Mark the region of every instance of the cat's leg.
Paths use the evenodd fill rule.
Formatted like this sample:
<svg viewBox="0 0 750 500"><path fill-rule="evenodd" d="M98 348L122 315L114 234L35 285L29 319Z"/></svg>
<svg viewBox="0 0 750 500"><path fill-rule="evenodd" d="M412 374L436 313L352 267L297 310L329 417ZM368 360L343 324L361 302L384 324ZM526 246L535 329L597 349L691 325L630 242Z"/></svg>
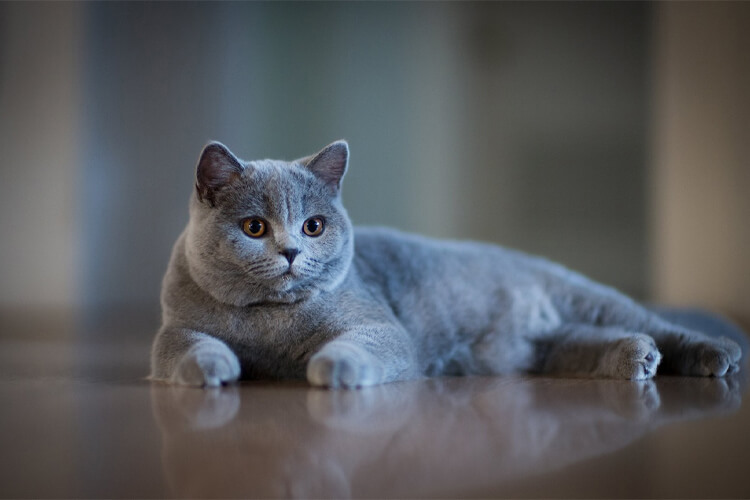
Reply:
<svg viewBox="0 0 750 500"><path fill-rule="evenodd" d="M536 362L531 371L540 373L582 377L627 379L632 380L645 380L654 376L661 357L660 353L653 338L648 335L630 332L614 327L600 327L582 324L563 325L533 342L536 349Z"/></svg>
<svg viewBox="0 0 750 500"><path fill-rule="evenodd" d="M165 381L176 384L203 387L217 386L236 381L240 375L240 364L238 358L224 342L207 334L187 329L164 327L157 335L152 346L151 363L151 379Z"/></svg>
<svg viewBox="0 0 750 500"><path fill-rule="evenodd" d="M696 376L722 376L738 371L741 354L741 347L731 339L713 337L672 324L653 313L631 299L613 289L592 283L585 287L577 287L571 290L565 290L558 298L558 304L567 320L600 326L617 327L630 331L643 332L654 339L663 357L663 361L659 369L663 372Z"/></svg>
<svg viewBox="0 0 750 500"><path fill-rule="evenodd" d="M417 377L416 357L412 343L405 331L397 325L391 326L379 326L374 327L362 326L351 329L326 344L309 359L306 372L309 383L314 386L334 388L355 388Z"/></svg>

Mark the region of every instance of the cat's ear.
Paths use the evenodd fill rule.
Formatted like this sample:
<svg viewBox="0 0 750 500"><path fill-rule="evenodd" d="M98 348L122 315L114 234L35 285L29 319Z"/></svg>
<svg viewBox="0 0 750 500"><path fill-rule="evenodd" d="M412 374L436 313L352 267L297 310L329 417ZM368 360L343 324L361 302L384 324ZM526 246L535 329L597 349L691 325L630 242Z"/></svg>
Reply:
<svg viewBox="0 0 750 500"><path fill-rule="evenodd" d="M240 160L223 144L214 141L205 146L198 162L196 177L196 190L198 198L202 202L206 202L214 206L216 192L240 177L244 168Z"/></svg>
<svg viewBox="0 0 750 500"><path fill-rule="evenodd" d="M342 179L348 167L349 155L349 150L348 143L342 139L327 146L315 155L299 160L302 164L326 184L333 192L338 192L340 188Z"/></svg>

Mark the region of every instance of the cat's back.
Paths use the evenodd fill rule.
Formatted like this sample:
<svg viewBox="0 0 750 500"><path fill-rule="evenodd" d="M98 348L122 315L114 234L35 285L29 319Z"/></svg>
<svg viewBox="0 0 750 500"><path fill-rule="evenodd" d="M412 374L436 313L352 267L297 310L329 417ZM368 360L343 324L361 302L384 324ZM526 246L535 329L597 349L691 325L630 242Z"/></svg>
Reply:
<svg viewBox="0 0 750 500"><path fill-rule="evenodd" d="M399 275L405 279L413 278L417 275L443 269L456 272L489 271L481 267L488 266L497 271L506 272L520 265L525 267L534 266L534 259L522 253L492 244L468 241L441 240L381 227L355 227L354 238L355 263L363 264L374 272ZM448 269L444 266L455 266Z"/></svg>
<svg viewBox="0 0 750 500"><path fill-rule="evenodd" d="M373 293L383 293L392 304L408 297L419 303L432 302L434 306L448 307L452 304L482 305L488 300L497 302L499 297L523 295L531 297L539 293L548 294L563 293L573 285L587 287L594 286L581 275L548 260L494 244L468 241L441 240L384 228L357 227L354 232L354 268L361 281Z"/></svg>
<svg viewBox="0 0 750 500"><path fill-rule="evenodd" d="M464 292L471 293L475 290L519 285L525 282L539 282L540 277L549 272L547 262L507 248L492 244L467 241L440 240L386 228L357 227L354 233L354 267L367 284L386 290L394 296L419 290L455 294Z"/></svg>

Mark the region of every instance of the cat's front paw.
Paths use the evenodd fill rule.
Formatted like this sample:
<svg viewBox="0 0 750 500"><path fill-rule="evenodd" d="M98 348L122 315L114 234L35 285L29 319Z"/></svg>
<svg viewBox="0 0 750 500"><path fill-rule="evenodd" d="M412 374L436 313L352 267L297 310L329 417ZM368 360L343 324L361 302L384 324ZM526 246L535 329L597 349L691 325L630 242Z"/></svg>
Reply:
<svg viewBox="0 0 750 500"><path fill-rule="evenodd" d="M612 377L633 380L646 380L652 378L656 373L657 367L661 360L661 355L655 343L654 339L646 335L637 334L618 340L613 347L612 351L603 359Z"/></svg>
<svg viewBox="0 0 750 500"><path fill-rule="evenodd" d="M370 354L360 347L349 343L339 342L332 342L326 346L312 357L307 366L307 379L311 385L332 388L354 388L372 385L379 383L381 378L380 362Z"/></svg>
<svg viewBox="0 0 750 500"><path fill-rule="evenodd" d="M174 383L198 387L215 387L236 381L240 375L240 364L236 355L224 346L197 346L186 353L177 365L173 378Z"/></svg>
<svg viewBox="0 0 750 500"><path fill-rule="evenodd" d="M721 377L739 371L739 364L741 356L741 347L735 342L727 338L711 338L688 344L682 363L682 373L689 375Z"/></svg>

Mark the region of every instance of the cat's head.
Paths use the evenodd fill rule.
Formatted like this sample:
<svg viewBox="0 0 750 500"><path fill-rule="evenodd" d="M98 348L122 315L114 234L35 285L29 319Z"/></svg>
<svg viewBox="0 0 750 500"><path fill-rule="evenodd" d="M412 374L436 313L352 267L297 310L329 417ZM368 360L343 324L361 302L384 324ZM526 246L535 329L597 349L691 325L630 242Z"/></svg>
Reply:
<svg viewBox="0 0 750 500"><path fill-rule="evenodd" d="M241 161L221 143L213 142L205 147L198 162L195 191L192 199L185 249L191 275L198 285L221 302L242 306L255 303L274 302L290 303L336 286L344 279L350 265L353 251L351 222L341 203L340 191L342 179L348 166L349 150L346 142L338 140L314 155L291 162L273 160Z"/></svg>

